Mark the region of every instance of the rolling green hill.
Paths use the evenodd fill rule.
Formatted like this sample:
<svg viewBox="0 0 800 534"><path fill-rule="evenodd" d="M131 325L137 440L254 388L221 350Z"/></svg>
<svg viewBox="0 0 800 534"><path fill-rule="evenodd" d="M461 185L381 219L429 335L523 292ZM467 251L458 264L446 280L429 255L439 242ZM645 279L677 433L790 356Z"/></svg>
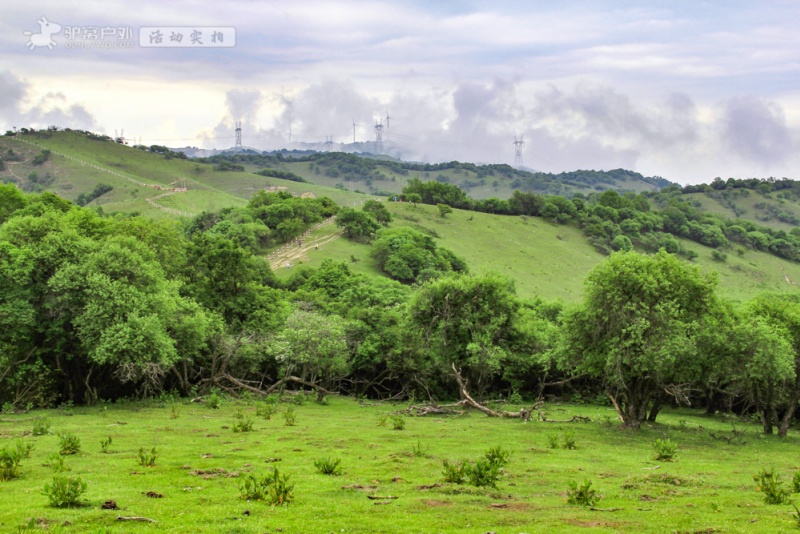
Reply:
<svg viewBox="0 0 800 534"><path fill-rule="evenodd" d="M390 227L409 226L436 237L437 245L448 248L466 260L472 271L497 271L515 280L518 294L530 298L539 296L547 300L577 301L581 298L584 280L589 271L607 257L594 249L580 230L570 225L559 225L536 218L502 216L458 210L444 218L440 217L435 207L391 202L386 205L395 218ZM800 264L763 252L748 250L741 256L731 254L725 262L713 260L712 249L683 238L680 244L698 254L693 262L704 271L718 271L720 294L727 298L744 301L761 292L799 292ZM342 237L326 244L318 251L309 250L301 259L302 263L316 268L327 257L349 262L352 271L380 274L376 262L371 258L369 245L357 243ZM292 270L277 269L278 277L288 277Z"/></svg>
<svg viewBox="0 0 800 534"><path fill-rule="evenodd" d="M167 210L174 210L190 216L204 210L217 210L227 206L243 205L256 191L266 188L284 188L295 195L310 193L316 196L328 196L338 203L345 204L371 197L337 189L262 176L246 172L217 171L214 165L177 158L170 154L164 154L118 144L109 139L74 131L60 131L0 137L0 152L4 169L0 171L0 181L16 183L24 191L53 191L74 202L82 194L89 194L99 184L109 184L113 189L87 205L101 207L106 211L137 212L154 217L172 216L176 214ZM51 151L46 160L37 164L35 160L45 150ZM153 198L183 187L188 190L157 199ZM161 209L148 202L148 198L157 205L168 209Z"/></svg>
<svg viewBox="0 0 800 534"><path fill-rule="evenodd" d="M557 174L524 171L505 165L479 165L454 161L440 164L424 164L346 153L314 153L281 151L261 154L224 154L202 160L214 163L227 162L240 165L253 172L266 169L288 172L308 182L340 189L358 191L387 196L399 194L409 179L418 178L424 181L437 181L456 185L465 190L470 197L477 200L495 197L503 199L510 197L515 190L570 196L578 192L586 194L611 189L623 192L655 191L670 184L667 180L657 177L646 177L634 172L621 169L606 171L582 170Z"/></svg>
<svg viewBox="0 0 800 534"><path fill-rule="evenodd" d="M295 195L329 196L339 204L356 207L375 196L355 191L368 183L357 180L343 188L345 175L329 176L329 169L341 169L341 162L355 161L348 155L324 154L310 161L296 161L285 155L270 156L273 168L317 184L260 175L254 173L266 167L263 157L256 162L240 160L247 171L221 171L217 160L192 161L173 153L126 146L84 132L62 131L0 137L0 179L30 191L51 190L73 201L91 194L100 183L113 188L86 204L106 211L137 212L153 218L184 216L245 204L256 191L284 189ZM584 278L591 268L604 259L575 225L559 225L537 217L503 216L457 210L443 219L433 206L386 202L395 219L391 226L407 225L435 237L438 244L465 258L472 271L495 270L514 279L521 296L571 301L580 298ZM800 264L752 249L730 249L725 262L712 259L712 249L686 239L679 239L682 247L697 254L693 261L704 269L719 271L721 294L741 301L763 291L797 291L796 281L800 281ZM731 218L738 216L778 229L794 229L793 215L800 212L800 205L790 192L768 193L758 190L730 189L688 193L681 196L701 210ZM384 177L371 182L373 189L392 186L397 192L410 177L435 178L440 174L451 178L474 179L481 173L487 177L490 169L469 164L448 165L440 169L413 171L392 160L370 160L371 171ZM316 266L326 257L349 262L353 271L380 274L367 245L335 237L335 226L318 230L325 246L299 258L304 264ZM620 172L616 186L627 185L629 190L653 190L655 185L638 179L636 174ZM501 189L520 177L504 166L494 166L495 179L503 184L491 192L504 199ZM604 174L565 173L567 182L578 176L609 186ZM285 269L277 269L279 276L289 276ZM185 193L171 190L185 187Z"/></svg>

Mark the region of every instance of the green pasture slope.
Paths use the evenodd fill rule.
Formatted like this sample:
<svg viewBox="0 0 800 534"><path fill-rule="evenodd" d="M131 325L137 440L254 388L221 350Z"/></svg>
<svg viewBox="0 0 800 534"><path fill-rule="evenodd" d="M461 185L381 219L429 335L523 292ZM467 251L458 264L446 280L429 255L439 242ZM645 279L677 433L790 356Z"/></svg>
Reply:
<svg viewBox="0 0 800 534"><path fill-rule="evenodd" d="M265 177L247 172L224 172L214 170L214 166L175 158L167 159L162 155L107 141L92 140L82 133L61 131L42 134L19 135L15 137L0 137L0 158L11 150L22 160L5 163L5 170L0 172L0 180L7 182L12 181L26 190L48 190L74 201L81 194L90 193L96 185L103 183L113 186L113 190L90 203L89 206L102 206L105 211L138 212L151 217L173 216L147 203L145 199L164 192L140 184L153 184L165 187L186 184L188 191L156 200L158 204L181 211L196 213L205 210L217 210L227 206L243 205L256 191L270 187L286 187L289 192L296 194L311 193L317 196L328 196L339 203L351 203L372 197L338 189ZM33 158L44 149L52 150L51 159L39 165L33 164ZM37 173L36 181L30 180L30 173Z"/></svg>
<svg viewBox="0 0 800 534"><path fill-rule="evenodd" d="M34 445L31 457L21 462L21 478L0 482L0 529L4 532L123 533L345 533L628 532L632 533L695 532L790 532L798 527L791 504L768 505L752 478L763 468L776 468L787 490L797 467L798 436L792 433L785 439L758 435L758 424L684 410L665 409L657 423L636 431L621 430L610 407L550 403L543 407L549 419L566 420L580 414L591 421L566 423L489 418L475 411L458 416L406 417L401 431L386 416L407 408L406 404L360 403L353 399L334 397L325 406L309 401L295 408L296 426L286 426L283 415L289 403L280 404L270 420L258 416L256 402L228 400L217 411L183 400L47 410L1 416L0 423L1 446ZM42 490L54 477L49 458L59 451L59 433L73 433L81 442L80 453L63 457L67 476L79 477L88 483L80 508L51 508ZM473 462L497 445L511 454L496 488L444 482L442 460ZM270 474L273 467L290 476L294 501L279 507L240 498L240 486L245 476ZM568 484L588 480L601 498L593 507L566 504ZM679 445L674 462L654 461L653 442L667 438ZM313 465L320 458L341 459L341 476L319 474ZM251 432L233 433L234 415L241 410L254 424ZM140 447L149 452L155 446L158 455L154 467L143 467L138 460ZM34 417L45 416L51 426L48 435L32 436ZM713 439L731 437L732 426L747 433L742 441ZM119 521L119 517L149 518L156 522ZM112 499L120 509L104 510L100 506ZM112 438L107 454L101 451L100 441ZM572 434L576 449L562 448ZM32 530L20 529L33 518Z"/></svg>
<svg viewBox="0 0 800 534"><path fill-rule="evenodd" d="M213 165L172 158L111 142L92 140L82 133L60 131L15 137L0 137L0 157L12 150L20 161L6 161L0 180L14 182L26 189L52 190L71 200L90 192L101 182L115 188L87 205L101 207L106 211L135 212L154 218L177 216L149 204L146 200L163 193L142 183L166 186L184 180L189 191L156 199L158 206L186 213L243 205L257 191L267 187L284 187L294 194L312 193L317 196L329 196L339 204L358 208L365 200L377 197L328 186L265 177L248 172L216 172ZM386 202L395 219L393 226L406 225L437 234L437 243L465 258L474 272L494 270L513 278L521 296L574 301L580 298L586 274L606 257L594 251L578 228L553 224L538 218L508 217L456 210L445 218L439 217L435 207ZM708 248L685 239L682 245L699 253L695 261L702 269L720 272L720 294L738 300L746 300L763 291L797 291L800 280L800 265L757 251L747 250L742 257L729 250L727 262L714 261ZM326 257L344 261L358 260L350 265L354 271L380 274L369 254L369 246L338 238L302 261L315 267ZM796 203L752 191L738 194L731 202L747 211L744 217L789 230L792 226L774 219L762 222L763 213L749 206L764 202L782 206L785 211L800 212ZM708 210L731 216L726 205L704 193L688 195ZM308 163L287 162L285 168L307 178L322 179L310 171ZM50 160L35 166L32 160L45 148L52 151ZM401 184L410 177L435 178L411 171L407 176L396 175L393 183ZM446 168L442 173L464 176L473 171ZM37 182L31 182L30 173L37 173ZM291 275L281 268L279 276Z"/></svg>
<svg viewBox="0 0 800 534"><path fill-rule="evenodd" d="M457 210L442 219L435 206L388 202L386 206L394 217L390 227L409 226L436 236L437 245L448 248L465 259L473 272L492 271L503 273L515 281L518 295L530 298L538 296L548 300L576 301L581 298L584 280L589 271L607 257L595 251L581 231L574 226L554 224L536 217L503 216ZM800 292L800 264L759 251L747 250L741 257L731 250L725 262L716 261L711 257L712 249L689 240L681 239L683 246L697 252L698 256L693 262L705 271L719 272L719 292L723 297L743 301L763 292ZM326 257L349 262L354 272L380 273L369 253L371 247L340 238L325 245L318 253L310 254L303 264L317 267ZM283 278L290 275L284 269L276 273Z"/></svg>
<svg viewBox="0 0 800 534"><path fill-rule="evenodd" d="M778 219L773 213L782 212L795 216L800 220L800 202L792 198L780 198L778 193L770 193L766 194L745 189L734 190L728 199L723 198L721 194L716 191L708 193L691 193L684 197L698 203L700 208L705 211L718 214L731 219L741 218L751 220L762 226L766 226L779 230L790 231L798 225Z"/></svg>

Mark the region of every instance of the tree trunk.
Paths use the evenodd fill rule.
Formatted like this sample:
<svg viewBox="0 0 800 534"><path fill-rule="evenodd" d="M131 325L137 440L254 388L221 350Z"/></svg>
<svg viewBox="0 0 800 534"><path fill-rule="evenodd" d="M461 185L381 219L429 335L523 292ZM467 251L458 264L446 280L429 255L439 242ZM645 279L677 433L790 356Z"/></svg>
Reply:
<svg viewBox="0 0 800 534"><path fill-rule="evenodd" d="M651 423L655 423L658 414L663 405L664 393L660 391L655 397L647 419L647 421Z"/></svg>

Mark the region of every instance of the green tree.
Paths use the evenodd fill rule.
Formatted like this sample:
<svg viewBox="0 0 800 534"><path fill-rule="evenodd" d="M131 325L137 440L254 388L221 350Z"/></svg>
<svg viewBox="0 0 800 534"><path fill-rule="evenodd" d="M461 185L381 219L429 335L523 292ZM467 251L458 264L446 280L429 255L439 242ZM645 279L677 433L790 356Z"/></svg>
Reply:
<svg viewBox="0 0 800 534"><path fill-rule="evenodd" d="M305 382L318 385L329 390L334 382L344 377L349 370L344 318L334 315L324 315L318 312L295 310L287 319L285 326L275 337L270 346L270 350L280 364L285 377L296 376Z"/></svg>
<svg viewBox="0 0 800 534"><path fill-rule="evenodd" d="M385 225L391 222L392 218L391 214L386 207L384 203L374 200L370 200L365 202L362 210L367 213L373 216L378 223Z"/></svg>
<svg viewBox="0 0 800 534"><path fill-rule="evenodd" d="M519 304L516 298L513 281L494 273L482 275L456 275L440 278L424 284L411 298L408 305L409 328L420 332L424 349L429 351L442 371L449 373L452 365L462 368L465 376L475 386L479 399L483 395L490 382L501 371L501 364L514 340L514 325Z"/></svg>
<svg viewBox="0 0 800 534"><path fill-rule="evenodd" d="M660 395L666 385L697 378L693 376L681 376L682 370L692 371L691 361L696 354L693 337L699 322L714 299L715 279L663 252L651 257L632 252L618 252L592 270L587 278L583 306L569 313L565 319L562 331L563 340L561 349L562 365L602 379L608 394L625 426L637 429L648 416L648 410L658 409Z"/></svg>
<svg viewBox="0 0 800 534"><path fill-rule="evenodd" d="M440 217L444 218L445 216L449 214L453 211L451 207L445 204L437 204L437 206L439 213Z"/></svg>
<svg viewBox="0 0 800 534"><path fill-rule="evenodd" d="M344 229L346 235L350 238L364 238L369 239L380 227L380 225L371 214L363 211L358 211L351 208L342 208L336 216L336 225Z"/></svg>
<svg viewBox="0 0 800 534"><path fill-rule="evenodd" d="M766 412L762 411L761 415L765 433L772 433L771 426L774 424L778 426L778 432L781 437L785 437L794 418L800 398L800 299L792 295L769 294L757 297L749 304L750 312L761 318L776 331L782 333L789 345L788 356L788 370L785 364L777 359L773 367L775 371L771 377L769 385L777 390L772 404ZM762 372L768 371L769 367L756 365L752 366ZM779 417L778 411L784 412Z"/></svg>

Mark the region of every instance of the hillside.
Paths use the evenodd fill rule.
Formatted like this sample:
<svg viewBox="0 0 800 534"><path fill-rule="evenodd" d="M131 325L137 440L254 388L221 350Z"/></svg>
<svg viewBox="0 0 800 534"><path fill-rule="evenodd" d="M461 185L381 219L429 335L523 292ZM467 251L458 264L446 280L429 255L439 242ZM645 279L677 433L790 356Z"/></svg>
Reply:
<svg viewBox="0 0 800 534"><path fill-rule="evenodd" d="M570 196L576 193L587 194L610 189L622 192L654 191L672 184L663 178L642 176L638 173L621 169L606 171L581 170L556 174L524 171L505 165L479 165L457 161L438 164L424 164L401 161L386 157L377 158L370 154L329 153L323 152L316 153L280 151L260 154L224 154L200 160L214 163L227 162L240 165L252 172L268 169L293 173L297 178L316 184L346 190L355 190L385 196L399 194L410 178L418 178L424 181L436 181L456 185L466 191L470 197L477 200L494 197L509 198L515 190Z"/></svg>
<svg viewBox="0 0 800 534"><path fill-rule="evenodd" d="M527 298L541 297L547 300L577 301L581 298L584 280L589 271L607 257L594 249L581 231L573 226L556 224L532 217L512 217L457 210L443 218L439 216L435 207L402 203L386 203L394 218L391 227L409 226L436 237L437 244L451 250L466 260L472 271L479 272L492 270L502 273L515 281L518 294ZM719 293L726 298L744 301L761 292L800 292L797 285L800 280L800 264L776 257L764 252L749 250L743 256L731 255L724 263L712 259L712 248L681 238L681 245L698 253L692 263L700 266L702 270L719 272ZM377 264L370 256L370 246L342 238L331 240L325 238L326 242L318 251L310 248L299 258L303 265L318 267L325 258L348 262L354 272L380 274ZM276 274L283 278L290 276L293 270L277 269Z"/></svg>
<svg viewBox="0 0 800 534"><path fill-rule="evenodd" d="M501 165L493 169L466 164L448 164L436 170L412 171L395 161L359 158L344 154L276 154L272 156L237 156L225 159L189 160L163 147L129 147L83 132L59 131L0 138L0 181L13 182L26 191L52 190L68 199L107 211L136 212L155 218L193 215L200 212L244 205L256 191L268 189L330 197L341 205L357 207L375 196L356 192L368 182L359 180L342 188L344 176L328 177L330 169L340 169L341 161L371 161L372 170L398 191L414 176L426 177L432 174L465 178L492 171L503 187L510 186L514 170ZM579 299L587 272L606 258L575 224L557 224L540 217L504 216L455 209L448 217L440 217L433 206L385 202L394 217L393 227L406 225L433 236L439 244L465 259L473 271L496 270L514 279L520 296L572 301ZM714 249L685 238L677 237L684 254L705 269L719 271L721 294L741 301L763 291L796 291L796 281L800 280L800 264L763 251L738 247L735 254L731 248L724 261L711 257ZM777 230L794 229L794 214L800 213L800 207L792 191L772 192L746 188L679 192L649 194L660 210L678 199L702 212L732 218L738 215ZM336 238L338 232L334 225L317 230L322 249L292 251L291 262L316 266L326 257L348 262L353 271L380 274L367 245ZM654 186L622 171L629 189L651 191ZM583 175L585 180L605 180L604 175L575 172L569 176ZM99 183L111 187L94 198ZM265 170L291 179L255 174ZM278 276L287 277L286 269L278 268ZM221 170L241 165L247 170ZM274 262L273 268L285 266L284 262ZM373 189L379 187L380 180L371 182Z"/></svg>
<svg viewBox="0 0 800 534"><path fill-rule="evenodd" d="M217 170L214 165L182 159L164 147L157 147L161 152L118 144L107 138L76 131L59 131L0 137L0 181L16 183L24 191L52 191L74 202L82 195L90 195L98 184L106 184L114 188L86 205L101 207L106 211L138 212L151 217L182 215L190 216L205 210L217 210L227 206L243 205L256 191L268 188L284 188L294 194L310 193L316 196L328 196L338 203L345 204L363 199L363 195L312 184L300 183L243 172ZM51 151L48 156L42 157L43 150ZM185 192L171 191L186 188ZM37 156L45 161L37 162Z"/></svg>

